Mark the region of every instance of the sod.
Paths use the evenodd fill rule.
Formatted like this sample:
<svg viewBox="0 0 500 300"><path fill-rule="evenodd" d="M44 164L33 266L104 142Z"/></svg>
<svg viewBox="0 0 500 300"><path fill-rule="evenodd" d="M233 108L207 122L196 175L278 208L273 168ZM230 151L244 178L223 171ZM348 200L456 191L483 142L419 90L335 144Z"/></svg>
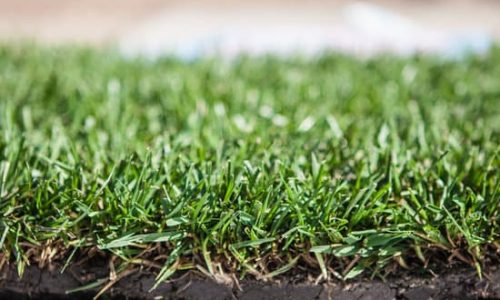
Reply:
<svg viewBox="0 0 500 300"><path fill-rule="evenodd" d="M494 47L488 53L455 60L423 55L402 58L386 55L363 59L328 52L316 58L259 56L241 56L235 59L205 58L187 62L168 57L153 60L124 58L114 51L69 47L50 48L31 45L2 45L0 55L0 270L15 268L20 277L29 266L66 272L98 256L110 274L82 281L80 291L97 288L104 292L131 273L146 270L156 275L154 286L192 271L223 283L249 279L263 282L298 277L318 283L359 278L383 278L407 269L417 274L438 273L438 268L464 265L480 277L488 277L490 267L497 265L500 246L499 213L500 187L500 48Z"/></svg>

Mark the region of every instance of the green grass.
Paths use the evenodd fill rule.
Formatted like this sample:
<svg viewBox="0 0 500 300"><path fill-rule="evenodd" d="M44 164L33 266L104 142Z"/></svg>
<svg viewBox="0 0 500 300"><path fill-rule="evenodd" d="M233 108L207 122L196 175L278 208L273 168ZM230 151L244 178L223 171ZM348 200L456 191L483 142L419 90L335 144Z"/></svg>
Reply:
<svg viewBox="0 0 500 300"><path fill-rule="evenodd" d="M451 61L429 56L402 58L385 56L364 60L329 53L315 59L263 57L241 57L230 62L214 58L185 63L168 57L153 61L123 59L113 51L0 45L0 263L13 262L21 273L28 263L46 265L56 262L70 266L78 255L98 249L113 256L117 274L141 265L156 268L161 281L181 270L195 269L214 276L221 272L264 279L291 272L308 272L324 278L352 278L362 273L385 276L397 265L424 268L428 262L454 257L480 269L486 252L499 250L500 151L500 48L494 48L486 55Z"/></svg>

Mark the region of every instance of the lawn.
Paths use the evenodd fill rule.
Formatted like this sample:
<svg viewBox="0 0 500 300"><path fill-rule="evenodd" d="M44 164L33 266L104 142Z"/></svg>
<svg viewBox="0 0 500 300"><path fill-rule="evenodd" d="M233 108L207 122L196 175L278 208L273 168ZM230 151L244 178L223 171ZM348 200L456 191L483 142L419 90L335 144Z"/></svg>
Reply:
<svg viewBox="0 0 500 300"><path fill-rule="evenodd" d="M2 45L0 51L0 267L13 263L21 275L27 265L69 267L82 257L98 252L111 259L117 277L138 266L155 270L159 282L191 269L208 275L234 274L239 278L270 279L291 274L310 274L319 281L334 278L347 279L362 275L383 277L400 269L425 270L435 263L465 263L481 274L487 255L500 250L500 48L492 48L486 55L453 60L423 55L401 58L383 55L366 60L328 52L316 58L242 57L231 60L210 57L186 62L169 57L153 60L124 58L114 51L69 47L50 48L31 45Z"/></svg>

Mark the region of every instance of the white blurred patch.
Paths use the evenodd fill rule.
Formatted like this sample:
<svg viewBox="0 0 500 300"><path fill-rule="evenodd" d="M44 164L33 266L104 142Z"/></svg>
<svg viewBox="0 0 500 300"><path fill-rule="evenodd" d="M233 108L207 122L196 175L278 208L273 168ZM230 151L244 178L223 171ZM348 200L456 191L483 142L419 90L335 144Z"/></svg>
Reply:
<svg viewBox="0 0 500 300"><path fill-rule="evenodd" d="M286 126L289 122L287 118L285 116L278 114L274 116L273 115L272 122L275 126L282 127Z"/></svg>
<svg viewBox="0 0 500 300"><path fill-rule="evenodd" d="M273 108L268 105L264 105L260 107L259 112L260 116L264 117L265 118L272 118L273 114Z"/></svg>
<svg viewBox="0 0 500 300"><path fill-rule="evenodd" d="M249 122L242 116L241 115L237 115L233 117L233 121L236 126L240 131L248 133L252 131L253 129L253 125Z"/></svg>
<svg viewBox="0 0 500 300"><path fill-rule="evenodd" d="M216 103L214 106L214 111L216 115L216 116L220 117L224 117L226 115L226 111L225 107L223 103Z"/></svg>
<svg viewBox="0 0 500 300"><path fill-rule="evenodd" d="M484 27L474 28L447 28L429 24L422 19L413 19L386 7L368 2L351 2L335 6L330 5L321 10L319 5L304 6L302 10L292 6L279 6L279 9L271 9L272 3L255 7L233 7L226 9L208 6L203 9L184 8L164 10L123 34L119 41L119 48L127 55L141 55L155 57L166 54L173 54L188 60L205 55L219 54L225 57L232 57L241 53L259 54L272 53L285 55L298 53L314 55L328 49L363 55L371 55L383 52L389 52L406 55L417 52L430 52L442 54L451 57L459 57L467 52L483 52L489 48L492 43L491 35ZM250 97L251 102L255 99Z"/></svg>
<svg viewBox="0 0 500 300"><path fill-rule="evenodd" d="M312 116L308 116L302 121L298 128L298 131L302 132L306 132L310 130L314 125L316 121Z"/></svg>
<svg viewBox="0 0 500 300"><path fill-rule="evenodd" d="M333 134L336 138L341 138L343 135L343 133L336 119L333 115L329 115L326 119Z"/></svg>

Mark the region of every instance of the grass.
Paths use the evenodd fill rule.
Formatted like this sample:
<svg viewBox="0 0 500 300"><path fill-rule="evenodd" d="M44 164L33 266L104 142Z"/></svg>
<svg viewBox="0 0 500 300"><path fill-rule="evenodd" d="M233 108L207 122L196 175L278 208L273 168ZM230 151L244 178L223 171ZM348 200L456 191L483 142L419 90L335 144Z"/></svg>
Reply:
<svg viewBox="0 0 500 300"><path fill-rule="evenodd" d="M461 260L481 270L486 252L500 248L499 226L500 48L494 48L485 56L469 56L458 62L420 55L408 58L385 56L362 60L331 53L315 58L240 57L232 61L208 58L186 63L168 57L154 61L124 59L112 51L75 48L2 45L0 51L0 267L11 261L21 274L27 264L71 266L79 256L101 251L112 257L116 278L138 265L157 270L159 283L181 270L197 270L214 277L223 273L265 279L295 272L316 274L319 280L334 277L349 279L364 273L382 277L397 268L423 268L433 260ZM108 281L91 283L98 286Z"/></svg>

